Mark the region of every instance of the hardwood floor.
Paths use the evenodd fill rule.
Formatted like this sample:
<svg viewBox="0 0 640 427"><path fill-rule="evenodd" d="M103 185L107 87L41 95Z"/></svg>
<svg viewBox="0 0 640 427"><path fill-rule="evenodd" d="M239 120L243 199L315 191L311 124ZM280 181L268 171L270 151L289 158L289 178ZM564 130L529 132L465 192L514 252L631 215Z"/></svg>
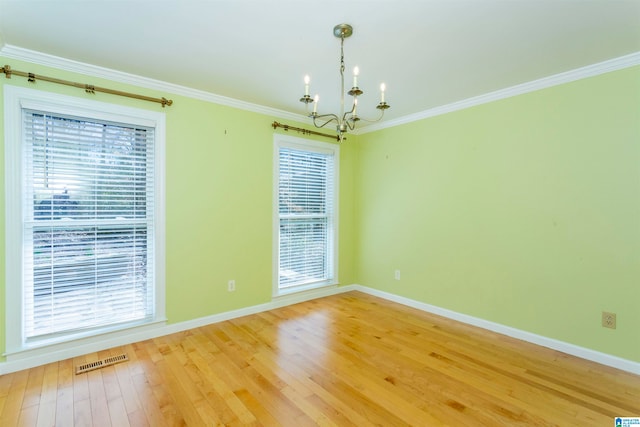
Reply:
<svg viewBox="0 0 640 427"><path fill-rule="evenodd" d="M640 416L640 377L426 313L357 292L350 292L204 327L10 374L0 377L0 426L169 426L262 425L305 426L309 425L454 426L614 426L614 416ZM75 376L75 366L125 352L131 360Z"/></svg>

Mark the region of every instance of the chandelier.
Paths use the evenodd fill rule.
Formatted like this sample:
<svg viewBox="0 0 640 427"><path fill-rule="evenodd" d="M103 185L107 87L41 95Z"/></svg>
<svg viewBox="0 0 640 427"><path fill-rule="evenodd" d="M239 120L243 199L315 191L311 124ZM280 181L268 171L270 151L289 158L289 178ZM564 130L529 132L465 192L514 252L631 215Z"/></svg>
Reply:
<svg viewBox="0 0 640 427"><path fill-rule="evenodd" d="M299 101L304 103L308 113L308 104L313 103L313 111L308 115L312 120L315 127L322 128L331 123L335 123L339 141L343 141L345 134L350 130L354 130L358 121L363 120L370 122L375 122L381 120L386 109L390 108L390 105L385 102L385 83L380 84L380 101L376 108L381 111L378 119L370 120L359 117L357 113L358 101L358 97L364 93L358 86L358 81L359 68L355 67L353 73L353 87L346 93L354 98L350 110L345 112L345 92L344 73L345 69L344 56L344 40L353 34L353 29L351 25L347 24L338 24L333 28L333 33L336 38L340 38L341 42L340 49L340 68L339 68L341 79L340 106L340 114L319 114L317 110L319 98L317 94L313 99L309 94L309 88L310 78L307 74L304 79L305 87L305 94Z"/></svg>

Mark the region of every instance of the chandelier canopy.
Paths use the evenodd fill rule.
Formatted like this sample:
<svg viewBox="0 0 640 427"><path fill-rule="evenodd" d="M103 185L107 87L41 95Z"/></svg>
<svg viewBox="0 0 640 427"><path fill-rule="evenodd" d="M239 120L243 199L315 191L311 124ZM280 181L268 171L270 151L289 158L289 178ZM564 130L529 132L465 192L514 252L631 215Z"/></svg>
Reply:
<svg viewBox="0 0 640 427"><path fill-rule="evenodd" d="M314 125L318 128L324 127L330 123L335 123L339 141L342 142L346 133L350 130L354 130L358 121L362 120L372 122L379 121L383 116L386 109L390 108L390 105L385 102L385 83L380 84L380 102L376 107L380 112L379 118L372 120L364 119L357 115L358 97L364 93L358 86L358 78L359 70L357 66L353 69L353 87L346 93L354 98L349 111L345 111L345 92L344 73L345 69L344 54L344 40L353 34L353 29L351 25L347 24L339 24L334 27L333 32L334 36L340 39L340 65L339 70L341 78L340 107L340 114L318 114L318 107L319 96L317 94L311 99L309 88L310 80L309 74L304 77L305 89L304 97L300 98L300 102L304 103L308 113L309 104L313 102L313 111L308 115L312 120Z"/></svg>

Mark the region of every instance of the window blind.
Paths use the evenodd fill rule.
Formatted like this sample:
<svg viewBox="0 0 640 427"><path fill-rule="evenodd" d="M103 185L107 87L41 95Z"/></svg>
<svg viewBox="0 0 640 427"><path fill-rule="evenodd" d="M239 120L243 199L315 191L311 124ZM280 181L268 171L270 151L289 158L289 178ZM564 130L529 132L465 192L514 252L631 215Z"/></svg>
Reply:
<svg viewBox="0 0 640 427"><path fill-rule="evenodd" d="M279 219L279 285L281 289L296 286L328 281L332 279L332 253L333 185L334 174L333 167L333 154L293 149L281 147L279 151L279 183L278 187Z"/></svg>
<svg viewBox="0 0 640 427"><path fill-rule="evenodd" d="M24 244L23 263L24 333L26 340L152 318L154 313L153 295L154 129L96 120L48 114L36 111L23 110L23 131L26 154L25 182L26 195L23 208Z"/></svg>

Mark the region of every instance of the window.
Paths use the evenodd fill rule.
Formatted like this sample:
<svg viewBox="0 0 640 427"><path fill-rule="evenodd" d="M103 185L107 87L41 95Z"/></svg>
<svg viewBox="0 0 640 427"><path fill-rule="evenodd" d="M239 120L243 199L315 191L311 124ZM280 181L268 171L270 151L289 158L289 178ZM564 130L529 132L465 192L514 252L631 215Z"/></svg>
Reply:
<svg viewBox="0 0 640 427"><path fill-rule="evenodd" d="M7 251L17 258L8 261L7 295L8 313L15 321L12 325L22 325L18 334L15 327L7 331L8 351L14 351L124 327L152 323L164 316L162 264L158 265L158 253L164 253L160 226L162 222L162 188L159 173L163 151L164 116L160 113L130 109L5 86L7 90L7 139L7 188L22 190L7 193L7 227L19 231L8 236Z"/></svg>
<svg viewBox="0 0 640 427"><path fill-rule="evenodd" d="M337 260L336 240L337 230L337 193L339 146L335 145L276 135L274 140L275 178L275 209L274 240L277 244L274 271L274 294L276 295L333 284L337 282L336 272Z"/></svg>

